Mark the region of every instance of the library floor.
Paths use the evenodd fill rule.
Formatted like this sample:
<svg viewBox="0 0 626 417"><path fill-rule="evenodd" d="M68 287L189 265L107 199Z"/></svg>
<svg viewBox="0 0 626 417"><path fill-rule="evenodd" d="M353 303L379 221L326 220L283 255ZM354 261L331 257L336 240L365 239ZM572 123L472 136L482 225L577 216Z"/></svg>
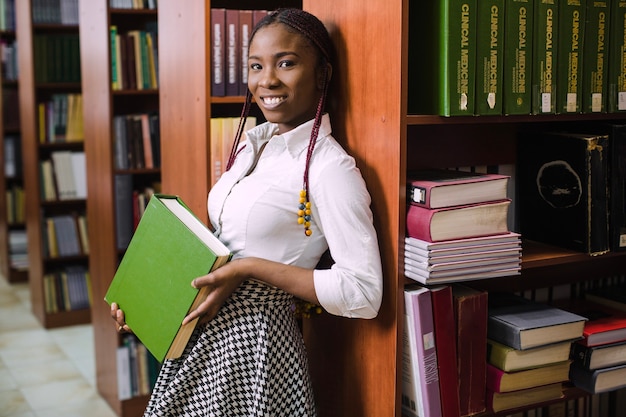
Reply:
<svg viewBox="0 0 626 417"><path fill-rule="evenodd" d="M27 283L11 284L0 274L0 417L115 417L115 414L104 400L99 396L95 387L95 375L93 330L91 325L80 325L48 330L43 328L31 312L29 289Z"/></svg>

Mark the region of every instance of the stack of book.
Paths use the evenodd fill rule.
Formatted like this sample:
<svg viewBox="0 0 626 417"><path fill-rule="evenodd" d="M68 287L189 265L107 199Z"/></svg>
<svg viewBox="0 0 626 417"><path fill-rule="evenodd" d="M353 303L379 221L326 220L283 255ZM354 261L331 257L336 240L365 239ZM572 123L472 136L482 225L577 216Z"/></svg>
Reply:
<svg viewBox="0 0 626 417"><path fill-rule="evenodd" d="M562 384L569 380L570 366L570 348L572 341L580 339L583 335L586 318L582 316L556 307L534 302L513 294L497 293L489 293L488 324L487 329L488 343L487 366L487 405L494 412L527 406L533 404L562 398Z"/></svg>
<svg viewBox="0 0 626 417"><path fill-rule="evenodd" d="M405 276L425 284L462 281L520 274L521 265L521 244L520 235L509 230L508 224L511 201L507 196L507 188L510 176L500 174L474 173L452 170L424 170L411 172L408 181L408 205L406 219L405 260Z"/></svg>

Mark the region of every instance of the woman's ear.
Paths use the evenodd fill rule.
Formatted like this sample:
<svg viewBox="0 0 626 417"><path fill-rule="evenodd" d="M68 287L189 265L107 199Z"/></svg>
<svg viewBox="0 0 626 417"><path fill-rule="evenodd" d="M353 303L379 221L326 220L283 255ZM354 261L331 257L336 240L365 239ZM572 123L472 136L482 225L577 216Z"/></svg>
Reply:
<svg viewBox="0 0 626 417"><path fill-rule="evenodd" d="M331 64L327 62L327 63L323 64L323 66L318 73L317 80L317 87L320 91L324 88L325 82L330 82L332 75L332 66Z"/></svg>

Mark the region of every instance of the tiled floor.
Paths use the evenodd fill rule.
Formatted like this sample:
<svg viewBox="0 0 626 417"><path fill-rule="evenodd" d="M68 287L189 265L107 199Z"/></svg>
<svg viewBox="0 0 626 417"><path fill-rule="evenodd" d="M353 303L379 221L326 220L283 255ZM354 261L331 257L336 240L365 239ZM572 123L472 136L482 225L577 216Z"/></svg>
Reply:
<svg viewBox="0 0 626 417"><path fill-rule="evenodd" d="M0 417L115 417L115 414L108 405L96 392L94 378L94 364L93 331L91 325L80 325L48 330L44 329L31 313L28 284L10 284L0 274Z"/></svg>

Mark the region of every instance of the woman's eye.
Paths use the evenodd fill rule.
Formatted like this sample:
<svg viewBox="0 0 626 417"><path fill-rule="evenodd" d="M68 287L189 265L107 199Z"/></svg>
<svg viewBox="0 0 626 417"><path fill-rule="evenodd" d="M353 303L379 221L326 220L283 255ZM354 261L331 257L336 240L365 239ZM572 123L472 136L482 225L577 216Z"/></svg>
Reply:
<svg viewBox="0 0 626 417"><path fill-rule="evenodd" d="M256 63L252 63L251 65L250 63L250 69L253 70L260 70L261 68L260 64Z"/></svg>
<svg viewBox="0 0 626 417"><path fill-rule="evenodd" d="M283 68L293 66L293 62L288 60L284 60L286 61L280 61L279 63L279 67Z"/></svg>

